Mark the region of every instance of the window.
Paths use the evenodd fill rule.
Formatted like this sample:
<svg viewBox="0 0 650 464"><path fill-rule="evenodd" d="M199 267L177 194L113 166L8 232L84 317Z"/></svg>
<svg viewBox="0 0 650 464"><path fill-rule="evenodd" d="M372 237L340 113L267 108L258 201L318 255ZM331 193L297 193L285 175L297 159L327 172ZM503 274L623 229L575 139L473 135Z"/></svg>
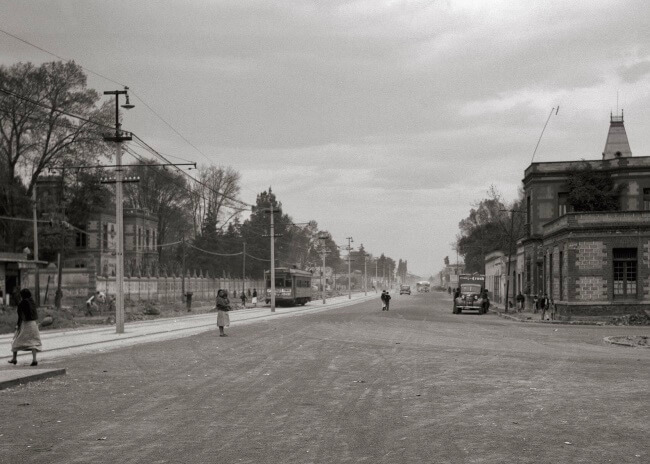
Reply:
<svg viewBox="0 0 650 464"><path fill-rule="evenodd" d="M615 298L636 297L637 293L637 248L619 248L613 250L613 263L614 283L613 294Z"/></svg>
<svg viewBox="0 0 650 464"><path fill-rule="evenodd" d="M157 245L156 240L156 230L152 230L152 248L155 249L156 249Z"/></svg>
<svg viewBox="0 0 650 464"><path fill-rule="evenodd" d="M526 223L529 224L531 223L531 197L529 196L527 196L526 201Z"/></svg>
<svg viewBox="0 0 650 464"><path fill-rule="evenodd" d="M562 216L569 212L568 203L568 193L564 192L560 193L558 193L558 216Z"/></svg>
<svg viewBox="0 0 650 464"><path fill-rule="evenodd" d="M643 210L650 210L650 188L644 188L643 191Z"/></svg>
<svg viewBox="0 0 650 464"><path fill-rule="evenodd" d="M561 250L559 253L559 299L562 300L563 298L563 266L564 262L563 257L563 253Z"/></svg>
<svg viewBox="0 0 650 464"><path fill-rule="evenodd" d="M149 249L150 247L150 230L148 229L146 229L145 237L146 249Z"/></svg>
<svg viewBox="0 0 650 464"><path fill-rule="evenodd" d="M549 279L549 285L548 294L549 298L553 299L554 293L554 278L553 257L553 249L549 254L549 273L548 271Z"/></svg>
<svg viewBox="0 0 650 464"><path fill-rule="evenodd" d="M104 223L103 225L102 236L102 246L103 250L107 250L108 248L108 224Z"/></svg>
<svg viewBox="0 0 650 464"><path fill-rule="evenodd" d="M78 248L86 248L87 244L87 235L85 232L77 231L75 237L75 246Z"/></svg>

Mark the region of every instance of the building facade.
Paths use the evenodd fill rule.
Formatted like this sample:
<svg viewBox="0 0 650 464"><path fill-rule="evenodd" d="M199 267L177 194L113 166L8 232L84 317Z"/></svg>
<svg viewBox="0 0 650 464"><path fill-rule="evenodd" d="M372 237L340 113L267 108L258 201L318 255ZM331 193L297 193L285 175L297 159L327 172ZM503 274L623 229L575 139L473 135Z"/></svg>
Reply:
<svg viewBox="0 0 650 464"><path fill-rule="evenodd" d="M75 247L74 251L70 252L65 261L66 267L73 267L77 268L90 267L90 260L94 261L98 274L105 276L114 276L116 271L116 259L115 255L117 231L114 210L107 209L92 214L82 231L76 231ZM145 210L124 208L124 261L125 271L128 275L147 274L152 274L158 263L157 219Z"/></svg>
<svg viewBox="0 0 650 464"><path fill-rule="evenodd" d="M611 118L609 132L601 160L533 163L526 169L523 181L526 206L526 235L518 244L516 273L509 297L513 298L518 287L526 293L528 306L532 303L533 295L547 294L554 302L561 317L590 316L637 313L650 307L650 264L648 256L650 249L650 157L632 157L622 116ZM612 179L619 194L619 211L595 212L573 212L567 201L568 193L567 181L571 173L587 167L596 172L606 173ZM521 280L517 286L517 275Z"/></svg>

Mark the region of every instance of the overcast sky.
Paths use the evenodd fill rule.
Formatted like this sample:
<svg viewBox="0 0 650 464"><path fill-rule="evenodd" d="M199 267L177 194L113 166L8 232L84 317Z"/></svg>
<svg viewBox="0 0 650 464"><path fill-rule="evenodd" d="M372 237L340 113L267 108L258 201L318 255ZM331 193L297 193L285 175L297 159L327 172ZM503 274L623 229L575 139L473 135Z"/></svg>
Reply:
<svg viewBox="0 0 650 464"><path fill-rule="evenodd" d="M409 270L427 276L439 271L446 255L455 260L451 245L472 204L484 197L491 183L508 199L513 201L551 108L561 106L557 115L552 115L534 161L599 159L604 147L611 111L616 111L617 91L633 155L650 156L650 3L645 0L445 0L435 1L327 0L55 1L3 0L0 6L0 28L129 86L216 165L230 165L242 174L242 199L253 204L257 193L271 186L288 213L298 222L314 219L342 245L348 235L370 252L408 260ZM207 164L204 158L140 104L125 116L125 126L161 151ZM19 61L44 62L53 58L0 33L0 63L9 65ZM88 84L101 92L117 86L91 74Z"/></svg>

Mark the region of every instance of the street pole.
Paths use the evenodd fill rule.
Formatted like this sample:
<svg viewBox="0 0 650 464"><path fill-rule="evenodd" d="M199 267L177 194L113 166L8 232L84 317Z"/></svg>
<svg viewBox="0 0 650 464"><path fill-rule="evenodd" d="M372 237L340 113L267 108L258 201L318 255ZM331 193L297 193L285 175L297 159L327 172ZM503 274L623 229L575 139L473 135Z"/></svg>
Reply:
<svg viewBox="0 0 650 464"><path fill-rule="evenodd" d="M364 293L366 297L367 295L367 256L364 251Z"/></svg>
<svg viewBox="0 0 650 464"><path fill-rule="evenodd" d="M271 251L271 312L275 312L276 308L275 293L275 263L274 240L275 236L274 225L274 215L275 209L271 205L270 212L270 229Z"/></svg>
<svg viewBox="0 0 650 464"><path fill-rule="evenodd" d="M60 195L61 213L61 240L60 247L57 259L58 268L57 269L57 289L55 293L55 306L57 310L61 310L63 293L62 292L62 260L65 244L65 233L63 230L62 222L65 217L64 200L64 189L65 169L61 169L61 191Z"/></svg>
<svg viewBox="0 0 650 464"><path fill-rule="evenodd" d="M181 302L185 301L185 286L186 264L186 254L185 239L185 235L183 235L182 243L181 248L181 262L182 266L181 273L181 284L182 282L181 291Z"/></svg>
<svg viewBox="0 0 650 464"><path fill-rule="evenodd" d="M323 247L322 256L323 264L321 274L321 282L322 296L323 304L326 304L326 295L325 288L324 275L326 263L326 253L324 248Z"/></svg>
<svg viewBox="0 0 650 464"><path fill-rule="evenodd" d="M375 289L377 289L378 283L378 260L379 259L375 258Z"/></svg>
<svg viewBox="0 0 650 464"><path fill-rule="evenodd" d="M37 214L37 196L36 191L37 187L37 183L34 183L33 192L33 217L34 253L35 269L34 298L37 308L40 304L40 273L38 265L39 256L38 239Z"/></svg>
<svg viewBox="0 0 650 464"><path fill-rule="evenodd" d="M517 210L499 210L505 212L511 212L511 218L509 238L509 244L507 270L506 288L505 301L505 307L504 312L507 313L508 311L509 298L509 294L511 274L511 263L512 249L514 234L514 214L523 211Z"/></svg>
<svg viewBox="0 0 650 464"><path fill-rule="evenodd" d="M246 292L245 291L245 286L246 266L246 244L244 241L243 246L243 259L242 278L242 293Z"/></svg>
<svg viewBox="0 0 650 464"><path fill-rule="evenodd" d="M351 298L351 254L350 254L352 249L350 244L354 242L352 237L347 237L348 243L348 248L347 246L348 254L348 296L350 300Z"/></svg>
<svg viewBox="0 0 650 464"><path fill-rule="evenodd" d="M274 229L274 215L276 212L280 212L280 209L270 204L269 208L265 208L264 212L270 214L270 237L271 255L271 259L270 274L271 284L270 288L271 294L270 301L271 299L271 312L275 312L276 308L275 289L275 259L274 242L274 238L276 237Z"/></svg>
<svg viewBox="0 0 650 464"><path fill-rule="evenodd" d="M126 104L122 105L123 108L130 109L134 106L129 103L128 94L128 86L123 90L105 91L104 95L115 95L115 134L103 136L105 140L115 142L116 148L116 177L115 181L116 187L116 222L117 232L116 255L116 331L119 334L124 333L124 290L123 286L124 274L124 252L123 207L123 190L122 151L122 142L132 140L132 136L127 133L122 133L119 118L119 95L126 95Z"/></svg>

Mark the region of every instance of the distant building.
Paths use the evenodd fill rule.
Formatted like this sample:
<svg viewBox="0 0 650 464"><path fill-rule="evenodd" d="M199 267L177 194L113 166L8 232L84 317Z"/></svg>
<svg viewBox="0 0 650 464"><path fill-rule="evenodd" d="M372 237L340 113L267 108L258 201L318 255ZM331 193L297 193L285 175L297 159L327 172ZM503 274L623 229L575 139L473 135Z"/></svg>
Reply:
<svg viewBox="0 0 650 464"><path fill-rule="evenodd" d="M529 305L533 295L546 293L556 304L561 315L565 317L634 313L650 307L650 157L633 157L624 127L623 114L611 117L609 131L601 160L586 161L594 170L608 173L622 190L620 197L620 211L604 212L573 212L567 202L568 192L566 182L571 171L584 165L585 161L532 163L525 171L523 183L526 206L526 236L518 242L515 268L511 277L510 299L520 291L527 293ZM486 257L486 266L495 266L497 257L492 254Z"/></svg>
<svg viewBox="0 0 650 464"><path fill-rule="evenodd" d="M115 255L117 231L114 209L107 209L92 214L85 226L81 227L85 232L77 231L74 251L69 253L65 261L67 267L89 267L91 261L93 261L99 275L115 275L116 260ZM124 208L124 260L125 272L132 275L152 273L158 264L157 219L146 211L139 209Z"/></svg>

